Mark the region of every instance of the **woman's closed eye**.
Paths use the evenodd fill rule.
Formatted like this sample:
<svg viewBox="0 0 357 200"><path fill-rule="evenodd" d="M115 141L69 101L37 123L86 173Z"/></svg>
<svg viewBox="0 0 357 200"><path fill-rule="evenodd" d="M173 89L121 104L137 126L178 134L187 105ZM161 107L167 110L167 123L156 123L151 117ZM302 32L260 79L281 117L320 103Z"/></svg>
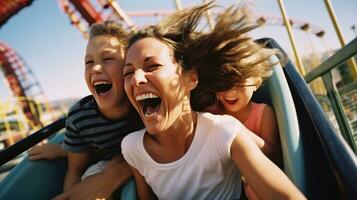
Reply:
<svg viewBox="0 0 357 200"><path fill-rule="evenodd" d="M123 73L124 77L127 77L134 73L134 70L130 69L127 67L128 68L124 68Z"/></svg>
<svg viewBox="0 0 357 200"><path fill-rule="evenodd" d="M155 64L151 64L146 66L145 69L147 72L151 72L156 70L157 69L163 65L157 63Z"/></svg>

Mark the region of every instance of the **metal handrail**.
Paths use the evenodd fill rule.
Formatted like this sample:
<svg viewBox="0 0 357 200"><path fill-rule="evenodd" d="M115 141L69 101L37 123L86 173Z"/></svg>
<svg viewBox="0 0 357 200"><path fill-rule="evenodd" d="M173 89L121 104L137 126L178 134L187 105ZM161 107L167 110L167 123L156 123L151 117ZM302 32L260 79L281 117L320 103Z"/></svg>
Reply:
<svg viewBox="0 0 357 200"><path fill-rule="evenodd" d="M65 127L65 121L66 119L67 118L63 117L58 120L42 128L24 139L5 149L1 151L0 152L0 166L1 166L14 158L31 147L52 135L56 133Z"/></svg>
<svg viewBox="0 0 357 200"><path fill-rule="evenodd" d="M357 37L349 43L349 44L342 48L320 65L316 68L307 74L304 78L307 83L312 81L319 77L321 77L324 83L334 113L342 135L356 154L357 154L357 147L354 141L352 132L350 127L348 121L346 114L344 111L342 102L338 92L332 78L331 70L339 66L349 59L354 55L357 54Z"/></svg>
<svg viewBox="0 0 357 200"><path fill-rule="evenodd" d="M357 38L353 40L348 44L344 47L342 48L329 58L318 66L318 67L314 69L304 76L305 81L308 83L320 76L330 71L334 68L340 65L347 60L357 53Z"/></svg>

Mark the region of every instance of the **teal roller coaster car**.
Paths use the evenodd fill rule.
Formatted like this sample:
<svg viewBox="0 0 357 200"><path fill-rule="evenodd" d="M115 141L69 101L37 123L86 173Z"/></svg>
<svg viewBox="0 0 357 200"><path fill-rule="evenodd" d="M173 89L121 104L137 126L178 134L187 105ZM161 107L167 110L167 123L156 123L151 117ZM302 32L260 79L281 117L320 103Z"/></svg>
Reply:
<svg viewBox="0 0 357 200"><path fill-rule="evenodd" d="M278 123L284 162L283 170L288 176L309 199L357 199L357 160L355 154L341 136L335 132L325 115L321 107L309 89L305 81L296 70L290 61L283 67L279 64L274 67L274 73L269 79L256 93L253 97L255 101L268 103L274 108ZM51 161L44 160L30 163L26 157L21 163L16 166L0 184L0 199L49 199L61 193L66 166L66 160L62 159ZM49 141L58 143L63 137L63 130L65 122L65 117L44 128L12 146L0 152L1 165L47 137L58 134ZM122 189L119 195L121 199L136 199L135 185L131 179ZM272 39L263 39L258 42L265 42L271 48L280 48Z"/></svg>

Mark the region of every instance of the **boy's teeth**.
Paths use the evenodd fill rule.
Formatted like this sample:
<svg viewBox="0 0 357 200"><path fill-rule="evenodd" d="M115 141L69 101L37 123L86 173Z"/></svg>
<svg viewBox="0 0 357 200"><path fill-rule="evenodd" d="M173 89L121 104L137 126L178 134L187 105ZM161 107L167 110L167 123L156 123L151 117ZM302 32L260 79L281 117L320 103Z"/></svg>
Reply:
<svg viewBox="0 0 357 200"><path fill-rule="evenodd" d="M152 93L146 93L144 94L143 94L136 96L136 101L145 100L145 99L154 98L158 98L160 97Z"/></svg>

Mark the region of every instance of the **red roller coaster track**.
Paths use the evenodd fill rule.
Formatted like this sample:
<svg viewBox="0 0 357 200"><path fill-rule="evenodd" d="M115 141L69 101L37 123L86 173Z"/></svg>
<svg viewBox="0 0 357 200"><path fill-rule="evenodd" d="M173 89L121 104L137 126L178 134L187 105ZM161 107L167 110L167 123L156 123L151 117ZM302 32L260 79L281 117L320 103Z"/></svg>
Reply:
<svg viewBox="0 0 357 200"><path fill-rule="evenodd" d="M22 9L27 6L30 6L33 1L34 0L11 0L7 1L5 0L1 0L0 3L0 27L6 23L9 18L10 18L17 13Z"/></svg>
<svg viewBox="0 0 357 200"><path fill-rule="evenodd" d="M30 69L21 58L14 50L4 43L0 41L0 66L4 74L6 80L9 86L15 97L17 97L18 103L21 107L27 119L29 120L32 127L38 126L42 126L42 125L37 107L33 99L29 99L28 96L33 96L37 93L43 93L41 88L38 82Z"/></svg>

